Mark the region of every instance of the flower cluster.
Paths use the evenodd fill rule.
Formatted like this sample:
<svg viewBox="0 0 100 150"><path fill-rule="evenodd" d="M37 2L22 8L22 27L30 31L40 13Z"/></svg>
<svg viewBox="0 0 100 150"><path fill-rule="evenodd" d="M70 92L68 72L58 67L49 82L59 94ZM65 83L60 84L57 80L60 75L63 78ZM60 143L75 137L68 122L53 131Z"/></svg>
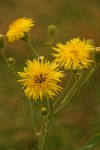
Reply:
<svg viewBox="0 0 100 150"><path fill-rule="evenodd" d="M100 47L95 47L94 43L92 39L87 39L73 38L63 44L59 42L53 47L55 37L57 32L57 29L55 25L49 25L47 30L49 41L45 44L49 50L46 52L46 56L40 56L33 46L30 39L29 32L34 25L34 20L23 17L14 21L9 27L6 36L0 34L0 53L6 63L9 70L13 75L16 79L18 83L20 83L25 94L28 98L34 101L28 101L31 111L32 125L35 135L37 143L36 143L38 150L46 150L46 144L49 131L52 119L56 115L67 105L69 104L75 95L80 89L90 78L94 72L96 68L100 65ZM32 50L34 56L31 60L27 59L26 65L22 70L24 71L16 72L15 69L15 62L16 64L15 58L11 57L6 57L5 53L6 41L6 37L9 42L13 42L20 39L29 46ZM61 67L66 70L70 72L67 84L65 80L65 87L64 90L61 86L62 79L65 75L64 71L61 71ZM33 113L33 102L37 105L37 109ZM50 61L46 58L51 58L49 56L52 49L52 61ZM36 113L39 108L41 116L38 118L39 113ZM38 120L42 123L37 127ZM54 101L50 101L55 97L53 96L57 96ZM60 93L59 97L57 95ZM36 118L37 122L35 124Z"/></svg>
<svg viewBox="0 0 100 150"><path fill-rule="evenodd" d="M93 63L94 61L91 56L91 52L95 51L94 50L94 46L89 41L84 39L82 40L78 37L79 38L74 38L64 44L60 43L57 44L56 47L52 47L53 51L52 55L53 55L55 59L54 60L53 62L47 61L46 59L34 58L33 61L27 60L26 65L28 66L24 67L24 72L18 72L18 75L22 78L18 80L22 85L26 95L28 98L32 98L35 100L39 99L43 100L43 97L49 98L53 98L54 95L58 94L62 89L58 84L58 82L61 82L60 77L64 77L64 73L61 71L59 71L59 67L65 66L64 67L64 69L71 69L75 68L79 70L81 70L85 68L89 68ZM9 42L13 42L16 40L24 38L25 34L28 33L32 26L34 26L34 22L32 19L24 18L20 18L12 23L9 27L8 32L7 30L6 36ZM49 36L53 37L56 32L56 26L52 25L48 28Z"/></svg>

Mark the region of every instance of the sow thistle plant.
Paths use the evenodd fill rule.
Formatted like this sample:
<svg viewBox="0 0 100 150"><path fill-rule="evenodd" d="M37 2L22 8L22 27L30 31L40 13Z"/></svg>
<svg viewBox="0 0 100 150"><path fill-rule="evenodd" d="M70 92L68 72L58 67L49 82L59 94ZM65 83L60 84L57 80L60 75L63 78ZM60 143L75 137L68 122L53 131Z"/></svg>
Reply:
<svg viewBox="0 0 100 150"><path fill-rule="evenodd" d="M16 79L18 83L20 83L23 90L28 100L31 111L33 128L36 139L37 149L40 150L46 150L47 146L47 140L49 133L52 120L55 116L59 114L59 112L65 108L71 101L80 88L82 86L88 81L100 63L100 47L96 47L93 42L93 40L85 39L81 40L79 37L71 39L64 44L58 43L54 47L53 43L57 29L55 25L50 25L48 28L48 33L50 41L45 44L48 48L48 56L40 56L33 46L30 39L29 32L34 25L34 20L30 19L24 17L16 20L10 25L6 34L7 35L0 35L0 52L4 59L10 71ZM5 54L6 40L11 43L17 40L21 40L27 43L31 48L33 50L34 56L33 60L26 59L26 65L22 72L15 72L15 59L11 57L7 58ZM33 110L34 109L32 104L33 100L41 114L41 118L43 119L43 123L40 129L36 127L34 115ZM70 70L70 78L68 82L63 89L59 83L61 83L63 78L66 78L67 74L61 69ZM48 59L51 54L53 61ZM93 144L86 147L93 147ZM61 94L58 96L59 92Z"/></svg>

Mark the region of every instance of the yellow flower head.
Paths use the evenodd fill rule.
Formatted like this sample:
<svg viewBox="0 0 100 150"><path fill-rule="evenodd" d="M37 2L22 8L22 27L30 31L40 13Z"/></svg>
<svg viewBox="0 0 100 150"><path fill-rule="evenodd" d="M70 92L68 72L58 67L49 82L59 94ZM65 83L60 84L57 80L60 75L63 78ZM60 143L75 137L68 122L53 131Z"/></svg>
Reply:
<svg viewBox="0 0 100 150"><path fill-rule="evenodd" d="M45 60L41 59L33 59L33 61L27 60L26 65L27 63L27 67L24 67L24 71L22 72L18 72L19 76L23 79L19 79L18 82L20 82L22 85L25 93L28 98L32 98L31 97L35 100L40 98L42 101L43 97L50 98L48 97L53 98L52 96L56 95L58 92L62 90L62 88L58 85L57 84L58 80L59 82L62 81L58 78L65 76L64 75L62 71L58 71L57 64L53 62L51 64L50 61Z"/></svg>
<svg viewBox="0 0 100 150"><path fill-rule="evenodd" d="M94 49L93 45L86 40L82 39L84 40L80 40L79 38L73 38L73 39L67 42L65 43L67 44L63 44L59 43L56 45L58 47L53 47L53 49L56 53L52 55L55 57L55 62L59 64L60 66L64 66L65 69L77 68L79 69L88 68L91 64L94 61L91 59L90 52Z"/></svg>
<svg viewBox="0 0 100 150"><path fill-rule="evenodd" d="M24 37L25 33L29 32L29 30L30 30L33 25L34 27L34 21L31 19L29 19L24 17L19 19L18 19L13 22L9 27L9 29L6 35L6 37L7 37L9 42L14 42L14 41Z"/></svg>

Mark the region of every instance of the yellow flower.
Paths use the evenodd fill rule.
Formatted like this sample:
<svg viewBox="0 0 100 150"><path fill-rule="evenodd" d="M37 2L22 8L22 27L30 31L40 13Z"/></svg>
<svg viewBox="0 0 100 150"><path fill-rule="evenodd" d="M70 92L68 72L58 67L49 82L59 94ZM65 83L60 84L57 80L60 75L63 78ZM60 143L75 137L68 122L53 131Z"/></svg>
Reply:
<svg viewBox="0 0 100 150"><path fill-rule="evenodd" d="M58 93L58 92L62 90L62 89L58 84L57 86L57 82L61 82L61 80L59 78L64 76L63 72L58 70L57 66L59 66L56 63L52 62L42 59L33 59L33 61L27 60L26 65L27 63L27 67L24 67L24 71L22 72L18 72L19 76L23 79L19 79L18 82L20 82L22 85L25 93L28 98L32 98L31 97L35 100L40 98L42 101L43 97L48 98L54 98L52 97Z"/></svg>
<svg viewBox="0 0 100 150"><path fill-rule="evenodd" d="M73 39L67 42L65 43L67 44L63 44L59 43L56 45L58 47L53 47L53 49L56 53L52 55L55 57L55 62L59 64L60 66L64 66L65 69L77 68L79 69L88 68L91 64L94 61L91 59L90 52L94 49L93 45L86 40L82 39L84 40L80 40L79 38L73 38Z"/></svg>
<svg viewBox="0 0 100 150"><path fill-rule="evenodd" d="M7 37L9 42L14 42L14 41L24 37L25 33L29 32L29 30L30 30L33 25L34 27L34 21L31 19L29 19L24 17L19 19L18 19L13 22L9 27L9 29L6 35L6 37Z"/></svg>

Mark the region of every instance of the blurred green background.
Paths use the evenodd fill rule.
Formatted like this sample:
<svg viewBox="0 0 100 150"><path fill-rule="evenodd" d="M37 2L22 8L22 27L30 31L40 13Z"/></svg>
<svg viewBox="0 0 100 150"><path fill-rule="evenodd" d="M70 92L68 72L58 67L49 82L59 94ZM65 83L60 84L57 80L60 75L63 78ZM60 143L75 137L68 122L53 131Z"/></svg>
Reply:
<svg viewBox="0 0 100 150"><path fill-rule="evenodd" d="M96 46L100 46L100 0L42 0L23 0L25 1L17 0L4 0L0 2L0 33L5 34L8 28L8 25L14 20L21 17L25 17L32 18L35 22L35 26L31 32L32 41L35 47L40 55L44 55L48 52L45 44L49 39L47 33L47 28L49 24L55 24L58 30L54 45L57 42L63 42L63 43L71 38L76 37L84 38L88 39L92 38L94 41ZM81 90L81 94L78 93L70 105L66 108L56 117L51 129L50 135L48 143L48 150L76 150L84 145L91 139L99 133L100 133L100 68L94 74L87 84ZM32 129L30 113L29 107L25 96L19 85L13 77L9 72L5 63L4 62L2 57L0 55L0 150L35 150L36 148L34 136ZM7 57L12 56L16 58L16 70L19 71L23 70L23 67L27 58L32 60L33 56L29 47L23 42L19 40L13 43L7 43L6 53ZM91 150L100 150L100 142L99 141L95 147ZM38 115L36 109L35 111L36 119ZM40 123L39 119L36 124Z"/></svg>

